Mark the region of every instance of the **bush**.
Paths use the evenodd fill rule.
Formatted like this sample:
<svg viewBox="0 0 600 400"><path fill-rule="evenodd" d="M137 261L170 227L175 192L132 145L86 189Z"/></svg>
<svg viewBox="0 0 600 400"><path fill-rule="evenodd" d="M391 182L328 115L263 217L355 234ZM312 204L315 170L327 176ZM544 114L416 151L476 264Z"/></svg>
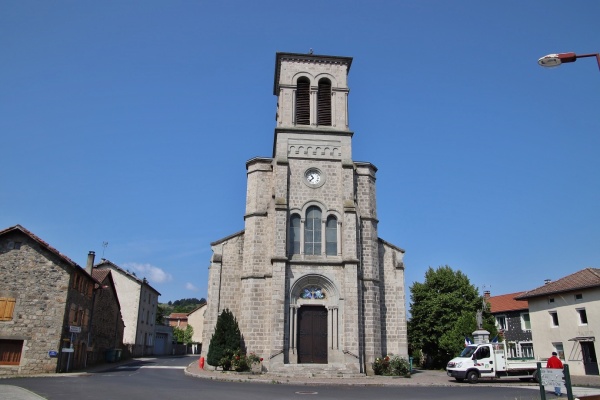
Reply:
<svg viewBox="0 0 600 400"><path fill-rule="evenodd" d="M397 376L410 377L411 374L409 361L404 358L397 356L393 355L389 355L384 357L376 359L374 363L372 363L373 370L376 375L393 376Z"/></svg>
<svg viewBox="0 0 600 400"><path fill-rule="evenodd" d="M231 367L231 361L234 354L241 349L241 335L237 321L231 312L226 308L219 316L217 320L214 333L211 338L206 360L209 365L223 367L223 370L229 370Z"/></svg>

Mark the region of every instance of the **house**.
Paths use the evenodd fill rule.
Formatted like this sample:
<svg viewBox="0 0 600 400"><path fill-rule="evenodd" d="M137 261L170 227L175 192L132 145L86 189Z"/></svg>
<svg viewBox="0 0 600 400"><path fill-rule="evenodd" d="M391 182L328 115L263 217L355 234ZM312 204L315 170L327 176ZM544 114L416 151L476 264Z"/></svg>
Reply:
<svg viewBox="0 0 600 400"><path fill-rule="evenodd" d="M20 225L16 225L0 231L0 375L7 376L61 372L84 368L100 359L93 345L96 341L93 320L94 310L100 315L95 300L102 284L69 258ZM114 312L119 307L108 299L104 304ZM89 252L88 263L93 257L93 252ZM119 341L117 336L109 340Z"/></svg>
<svg viewBox="0 0 600 400"><path fill-rule="evenodd" d="M527 301L514 299L525 292L521 292L494 296L490 296L490 291L485 291L484 296L485 300L489 303L491 314L495 317L497 329L506 342L507 346L508 356L512 358L534 358L534 353L529 312Z"/></svg>
<svg viewBox="0 0 600 400"><path fill-rule="evenodd" d="M246 162L247 184L243 230L212 242L202 352L205 357L220 314L228 308L237 319L243 338L243 350L264 356L263 368L267 371L288 373L292 370L302 373L317 369L326 374L353 373L374 374L372 366L378 357L393 354L408 358L403 250L379 237L376 195L377 167L369 162L352 160L352 143L355 133L350 129L348 76L352 62L352 57L290 53L276 53L273 93L278 99L271 157L253 157ZM375 140L376 132L363 133Z"/></svg>
<svg viewBox="0 0 600 400"><path fill-rule="evenodd" d="M544 285L517 296L516 300L524 300L528 302L535 353L541 358L548 358L555 350L561 359L569 365L570 373L574 375L599 375L598 354L595 348L595 339L600 333L600 269L594 268L586 268L554 281L547 281Z"/></svg>
<svg viewBox="0 0 600 400"><path fill-rule="evenodd" d="M187 317L187 321L189 325L193 328L192 341L192 354L199 354L202 348L203 338L204 319L208 304L204 303L189 313Z"/></svg>
<svg viewBox="0 0 600 400"><path fill-rule="evenodd" d="M168 326L180 328L178 329L184 329L187 327L188 323L188 314L186 313L171 313L170 315L165 317L165 322Z"/></svg>
<svg viewBox="0 0 600 400"><path fill-rule="evenodd" d="M92 331L94 334L94 339L91 344L91 348L96 357L103 356L104 360L111 361L108 355L111 351L118 350L122 350L123 345L124 323L114 281L110 270L92 270L92 262L89 267L93 276L100 284L99 288L95 293L92 323Z"/></svg>
<svg viewBox="0 0 600 400"><path fill-rule="evenodd" d="M155 322L157 311L159 292L152 287L145 278L140 279L133 273L122 268L108 260L101 258L101 262L93 267L97 271L110 270L122 309L122 314L125 325L123 341L126 350L131 356L136 357L154 354Z"/></svg>

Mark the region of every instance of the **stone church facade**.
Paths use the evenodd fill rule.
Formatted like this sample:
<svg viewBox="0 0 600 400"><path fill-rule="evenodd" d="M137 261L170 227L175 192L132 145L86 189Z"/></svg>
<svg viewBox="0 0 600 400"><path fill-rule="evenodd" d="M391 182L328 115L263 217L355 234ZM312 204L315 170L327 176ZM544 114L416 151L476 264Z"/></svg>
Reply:
<svg viewBox="0 0 600 400"><path fill-rule="evenodd" d="M274 372L306 369L353 373L372 373L371 363L378 357L393 353L408 358L405 300L403 250L379 238L375 185L377 168L371 163L352 161L352 132L349 128L347 79L353 58L310 54L276 53L274 92L278 99L272 158L257 157L247 161L247 192L244 230L211 243L212 251L208 287L208 308L205 315L203 357L207 353L218 315L226 308L232 311L238 321L246 350L264 358L263 369Z"/></svg>

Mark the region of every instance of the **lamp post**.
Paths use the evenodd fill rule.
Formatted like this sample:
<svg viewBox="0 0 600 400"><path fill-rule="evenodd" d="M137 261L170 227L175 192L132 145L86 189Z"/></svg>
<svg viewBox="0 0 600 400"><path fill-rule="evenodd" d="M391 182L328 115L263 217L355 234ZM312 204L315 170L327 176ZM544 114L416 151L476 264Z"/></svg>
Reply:
<svg viewBox="0 0 600 400"><path fill-rule="evenodd" d="M578 55L573 52L568 53L550 54L540 58L538 61L538 65L545 67L557 67L563 63L567 63L574 62L579 58L596 57L598 64L600 70L600 53L584 54Z"/></svg>

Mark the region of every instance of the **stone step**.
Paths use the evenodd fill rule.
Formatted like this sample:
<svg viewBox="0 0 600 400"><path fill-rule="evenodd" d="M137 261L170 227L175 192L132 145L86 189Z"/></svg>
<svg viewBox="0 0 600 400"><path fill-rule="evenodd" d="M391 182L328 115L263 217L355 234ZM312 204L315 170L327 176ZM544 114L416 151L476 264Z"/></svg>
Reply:
<svg viewBox="0 0 600 400"><path fill-rule="evenodd" d="M282 367L275 370L269 371L269 375L285 378L302 377L343 378L353 378L364 377L365 375L346 368L345 366L325 365L321 366L293 365L287 364Z"/></svg>

